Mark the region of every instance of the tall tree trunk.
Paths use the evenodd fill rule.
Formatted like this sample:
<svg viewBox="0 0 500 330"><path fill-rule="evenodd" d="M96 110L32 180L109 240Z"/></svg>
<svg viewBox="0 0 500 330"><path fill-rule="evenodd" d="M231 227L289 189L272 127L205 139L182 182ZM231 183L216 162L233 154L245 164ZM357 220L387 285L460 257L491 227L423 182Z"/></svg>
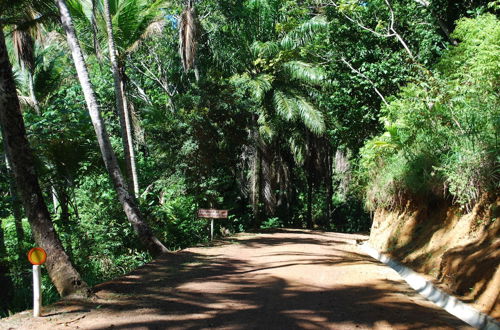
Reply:
<svg viewBox="0 0 500 330"><path fill-rule="evenodd" d="M32 72L28 72L28 81L30 97L32 101L35 111L39 116L41 113L39 103L36 97L34 86L34 79L33 74Z"/></svg>
<svg viewBox="0 0 500 330"><path fill-rule="evenodd" d="M15 228L16 232L18 256L19 260L24 256L24 252L22 247L22 243L24 240L24 230L22 224L22 207L21 202L18 195L17 188L15 182L15 178L11 168L10 163L8 159L7 154L5 154L5 160L9 185L9 191L11 203L12 211L14 219ZM3 131L2 129L2 134L4 145L4 151L7 147Z"/></svg>
<svg viewBox="0 0 500 330"><path fill-rule="evenodd" d="M38 245L46 250L48 256L46 264L49 275L60 295L65 296L73 294L88 295L89 289L69 260L54 229L47 207L43 199L36 172L33 156L26 137L26 133L11 67L8 57L3 31L0 26L0 92L0 124L5 136L6 152L11 164L16 181L35 240Z"/></svg>
<svg viewBox="0 0 500 330"><path fill-rule="evenodd" d="M272 217L275 215L276 207L276 198L274 190L274 178L273 163L274 157L273 152L270 145L266 143L262 143L261 148L262 148L261 153L262 186L262 192L263 200L267 217Z"/></svg>
<svg viewBox="0 0 500 330"><path fill-rule="evenodd" d="M333 157L332 153L332 149L330 145L328 145L327 148L327 160L326 164L327 168L326 171L327 199L326 204L327 208L326 213L326 224L330 224L332 220L333 203L332 198L333 200L333 184L332 157Z"/></svg>
<svg viewBox="0 0 500 330"><path fill-rule="evenodd" d="M121 74L125 72L124 67L119 65L117 58L117 51L115 45L112 24L112 20L109 8L109 0L104 0L104 15L108 37L108 45L114 83L116 106L120 121L122 140L129 187L132 187L134 192L135 197L138 197L139 189L135 160L135 154L133 146L133 142L132 131L130 121L130 116L125 93L125 84Z"/></svg>
<svg viewBox="0 0 500 330"><path fill-rule="evenodd" d="M71 228L69 208L69 196L67 191L68 187L64 186L60 188L58 196L59 196L59 202L61 211L60 212L59 218L61 225L62 229L66 235L71 232ZM70 234L69 239L64 240L65 236L63 236L63 240L66 244L66 250L68 254L72 259L73 255L73 252L71 238Z"/></svg>
<svg viewBox="0 0 500 330"><path fill-rule="evenodd" d="M57 209L59 206L59 201L58 199L55 185L51 185L50 190L51 190L50 192L52 199L53 210L54 214L57 214Z"/></svg>
<svg viewBox="0 0 500 330"><path fill-rule="evenodd" d="M2 223L2 219L0 219L0 259L1 261L1 257L6 255L6 250L4 234Z"/></svg>
<svg viewBox="0 0 500 330"><path fill-rule="evenodd" d="M55 0L59 10L63 27L66 33L67 39L72 55L80 83L84 94L88 109L95 131L105 165L114 185L115 190L122 205L124 211L129 221L132 225L139 238L149 252L155 255L169 251L165 247L153 234L149 226L145 223L133 196L130 194L117 162L116 156L112 148L100 111L95 94L92 87L84 58L76 34L68 8L64 0Z"/></svg>
<svg viewBox="0 0 500 330"><path fill-rule="evenodd" d="M307 213L306 217L307 225L308 230L313 228L312 211L312 206L313 186L312 173L307 173L307 201Z"/></svg>
<svg viewBox="0 0 500 330"><path fill-rule="evenodd" d="M260 210L261 194L261 154L260 149L257 145L253 156L254 158L252 163L251 186L251 193L252 211L254 218L254 227L257 228L260 226L261 218Z"/></svg>
<svg viewBox="0 0 500 330"><path fill-rule="evenodd" d="M131 180L133 187L134 194L136 198L139 196L139 188L138 175L137 170L133 136L132 131L133 131L132 126L131 120L132 116L130 111L131 109L129 105L125 91L125 81L123 78L125 75L125 68L121 67L120 70L120 86L123 99L125 126L125 131L127 136L130 167L130 174Z"/></svg>
<svg viewBox="0 0 500 330"><path fill-rule="evenodd" d="M307 151L306 170L307 192L307 207L306 222L308 230L313 228L312 209L313 182L313 175L314 167L315 153L313 149L311 134L308 132L306 132L307 140Z"/></svg>

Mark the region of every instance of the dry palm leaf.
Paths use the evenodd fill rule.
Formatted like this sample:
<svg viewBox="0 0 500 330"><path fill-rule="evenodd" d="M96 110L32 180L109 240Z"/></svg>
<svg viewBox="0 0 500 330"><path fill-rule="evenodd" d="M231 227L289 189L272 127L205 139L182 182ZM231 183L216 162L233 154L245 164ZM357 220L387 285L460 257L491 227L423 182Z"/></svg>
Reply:
<svg viewBox="0 0 500 330"><path fill-rule="evenodd" d="M179 27L179 36L180 52L182 64L185 71L193 68L196 54L196 49L197 43L196 39L197 33L197 28L196 13L191 0L188 0L186 7L183 11L180 18Z"/></svg>
<svg viewBox="0 0 500 330"><path fill-rule="evenodd" d="M33 72L35 64L34 41L29 32L28 31L16 29L12 34L12 38L16 56L19 62L19 65L25 67L29 72Z"/></svg>

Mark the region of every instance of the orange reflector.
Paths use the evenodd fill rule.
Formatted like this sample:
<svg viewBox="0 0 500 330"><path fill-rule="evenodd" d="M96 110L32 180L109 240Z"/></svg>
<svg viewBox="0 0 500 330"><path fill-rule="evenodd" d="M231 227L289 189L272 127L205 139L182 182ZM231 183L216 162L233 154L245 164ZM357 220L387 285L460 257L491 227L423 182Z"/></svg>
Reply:
<svg viewBox="0 0 500 330"><path fill-rule="evenodd" d="M32 248L28 253L28 259L32 265L41 265L45 263L47 256L47 255L44 249L40 248L36 247L38 248Z"/></svg>

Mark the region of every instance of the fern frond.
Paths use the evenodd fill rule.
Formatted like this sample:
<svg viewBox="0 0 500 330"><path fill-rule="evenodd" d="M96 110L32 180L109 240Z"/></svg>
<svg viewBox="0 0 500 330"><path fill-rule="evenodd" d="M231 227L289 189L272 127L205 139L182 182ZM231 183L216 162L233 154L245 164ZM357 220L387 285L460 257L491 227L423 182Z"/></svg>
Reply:
<svg viewBox="0 0 500 330"><path fill-rule="evenodd" d="M282 67L283 71L290 79L317 86L321 86L325 84L327 75L323 69L301 61L290 61L283 64Z"/></svg>

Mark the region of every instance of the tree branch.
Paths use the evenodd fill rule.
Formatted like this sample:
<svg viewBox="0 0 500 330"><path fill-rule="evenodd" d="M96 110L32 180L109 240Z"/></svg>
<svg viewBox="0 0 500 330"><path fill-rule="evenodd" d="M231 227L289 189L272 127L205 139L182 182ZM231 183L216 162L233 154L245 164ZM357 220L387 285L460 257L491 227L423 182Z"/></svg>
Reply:
<svg viewBox="0 0 500 330"><path fill-rule="evenodd" d="M361 77L363 78L371 84L374 90L381 99L383 103L384 103L387 107L388 103L385 98L378 89L373 81L369 79L366 75L361 72L353 67L350 62L348 62L345 58L341 58L341 61L349 67L350 69Z"/></svg>

